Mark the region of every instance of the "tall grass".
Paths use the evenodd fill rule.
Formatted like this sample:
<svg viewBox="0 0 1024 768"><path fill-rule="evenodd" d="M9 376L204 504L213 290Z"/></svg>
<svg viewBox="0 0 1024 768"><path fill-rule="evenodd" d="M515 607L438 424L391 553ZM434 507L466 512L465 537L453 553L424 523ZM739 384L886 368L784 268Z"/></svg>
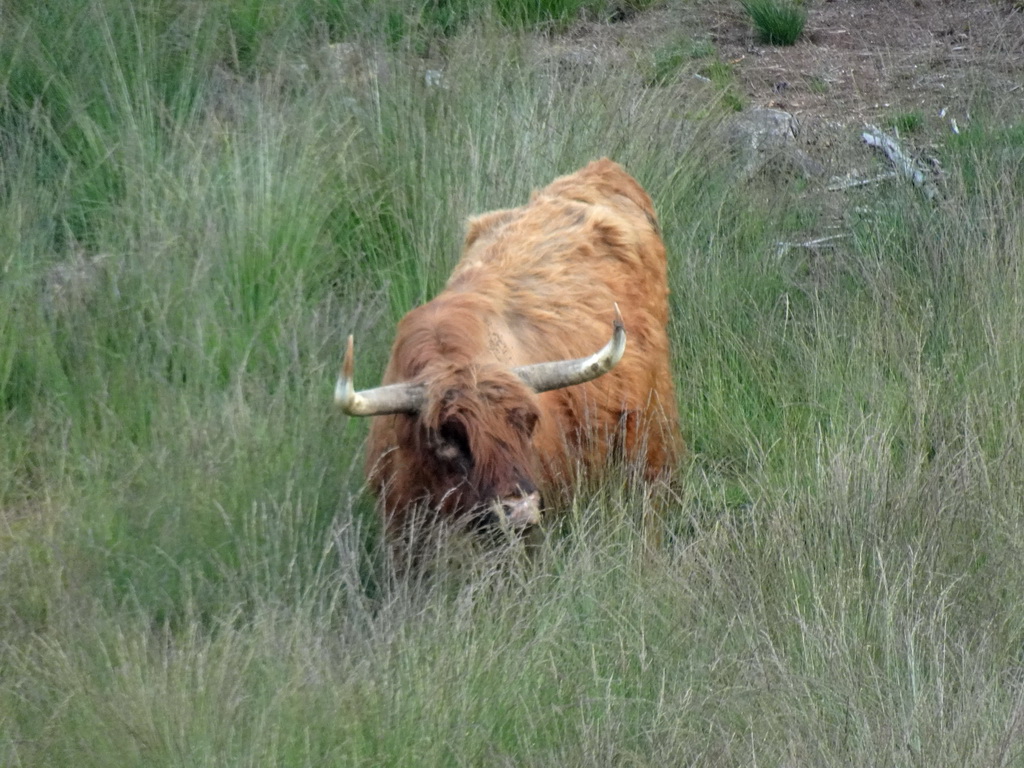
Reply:
<svg viewBox="0 0 1024 768"><path fill-rule="evenodd" d="M392 38L381 9L414 16L419 6L306 3L281 26L252 16L248 44L225 8L95 1L74 9L44 3L4 10L0 174L0 756L2 765L444 764L1011 765L1021 760L1024 555L1021 395L1022 284L1013 258L1024 250L1019 204L1020 131L973 131L947 146L948 188L937 208L899 190L866 201L842 248L828 255L777 249L776 241L815 222L815 205L783 181L770 192L736 184L714 137L715 104L642 87L643 74L610 62L568 83L531 55L532 39L472 14L446 35L442 79L426 79L421 40ZM330 392L343 336L355 332L358 382L378 379L397 318L444 285L468 214L524 201L532 189L603 154L621 160L655 197L671 259L673 352L684 428L692 451L665 503L613 472L584 491L528 559L515 550L470 553L424 582L391 578L360 472L363 425L330 412ZM654 502L669 507L663 546L649 550L636 511ZM323 45L343 39L357 66L340 70Z"/></svg>

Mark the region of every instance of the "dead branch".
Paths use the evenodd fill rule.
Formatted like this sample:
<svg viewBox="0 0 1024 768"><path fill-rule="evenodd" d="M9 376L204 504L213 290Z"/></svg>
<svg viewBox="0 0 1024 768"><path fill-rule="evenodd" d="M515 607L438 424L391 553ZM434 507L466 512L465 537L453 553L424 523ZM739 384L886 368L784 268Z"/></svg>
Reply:
<svg viewBox="0 0 1024 768"><path fill-rule="evenodd" d="M812 249L835 240L848 237L850 233L842 233L833 235L821 237L802 242L794 243L782 241L776 243L777 249L777 256L782 256L791 249L796 248L805 248Z"/></svg>
<svg viewBox="0 0 1024 768"><path fill-rule="evenodd" d="M903 151L896 140L875 126L869 124L865 126L866 130L862 134L862 138L868 145L881 149L888 159L900 174L920 189L927 199L932 200L938 195L938 190L935 184L929 180L925 170Z"/></svg>

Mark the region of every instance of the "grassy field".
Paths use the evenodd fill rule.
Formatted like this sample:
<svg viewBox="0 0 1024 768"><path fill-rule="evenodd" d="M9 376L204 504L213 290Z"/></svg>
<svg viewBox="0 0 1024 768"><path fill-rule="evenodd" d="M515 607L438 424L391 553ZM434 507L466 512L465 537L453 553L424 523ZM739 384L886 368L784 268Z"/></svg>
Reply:
<svg viewBox="0 0 1024 768"><path fill-rule="evenodd" d="M1024 128L999 119L998 103L980 101L973 127L939 147L947 175L937 203L898 185L851 193L846 238L835 251L779 250L777 242L814 234L823 210L799 180L737 181L714 129L728 107L714 88L681 100L612 62L568 79L531 54L531 23L554 16L553 29L587 3L425 3L189 3L166 0L42 1L0 7L0 766L425 766L432 765L1011 766L1024 764L1024 223ZM662 549L647 553L635 522L648 497L613 474L585 490L528 564L513 551L479 556L427 583L392 581L382 563L372 501L360 487L364 423L333 412L330 397L345 335L355 332L360 383L378 380L397 318L440 288L457 256L466 215L523 202L531 190L604 154L621 161L648 188L659 210L671 261L674 361L689 462L679 470ZM445 61L440 83L426 71Z"/></svg>

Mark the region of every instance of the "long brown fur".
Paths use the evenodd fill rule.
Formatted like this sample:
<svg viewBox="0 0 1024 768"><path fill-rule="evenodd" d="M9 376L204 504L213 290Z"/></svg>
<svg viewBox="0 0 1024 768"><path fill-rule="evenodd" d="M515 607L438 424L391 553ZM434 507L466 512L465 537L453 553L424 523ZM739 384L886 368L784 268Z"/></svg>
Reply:
<svg viewBox="0 0 1024 768"><path fill-rule="evenodd" d="M400 536L411 510L425 501L442 519L457 520L488 500L538 488L547 504L558 504L571 492L578 472L601 469L617 449L651 481L670 472L683 450L669 358L667 263L652 202L640 185L617 164L603 158L534 192L526 206L483 214L469 220L463 255L441 294L409 312L400 322L383 383L419 382L427 385L426 405L418 415L375 416L370 432L366 468L370 484L377 492L390 534ZM588 356L607 343L617 302L629 337L624 356L616 367L593 382L535 395L510 371L513 366ZM472 466L453 446L469 447Z"/></svg>

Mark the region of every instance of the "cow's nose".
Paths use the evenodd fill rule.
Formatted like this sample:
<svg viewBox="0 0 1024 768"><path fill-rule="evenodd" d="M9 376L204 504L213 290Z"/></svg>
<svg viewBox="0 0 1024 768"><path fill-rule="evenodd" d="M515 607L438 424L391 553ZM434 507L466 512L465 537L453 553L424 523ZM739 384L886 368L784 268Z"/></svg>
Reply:
<svg viewBox="0 0 1024 768"><path fill-rule="evenodd" d="M503 518L503 523L513 528L524 528L540 523L540 497L538 491L533 492L519 497L501 499L499 503L500 511Z"/></svg>

